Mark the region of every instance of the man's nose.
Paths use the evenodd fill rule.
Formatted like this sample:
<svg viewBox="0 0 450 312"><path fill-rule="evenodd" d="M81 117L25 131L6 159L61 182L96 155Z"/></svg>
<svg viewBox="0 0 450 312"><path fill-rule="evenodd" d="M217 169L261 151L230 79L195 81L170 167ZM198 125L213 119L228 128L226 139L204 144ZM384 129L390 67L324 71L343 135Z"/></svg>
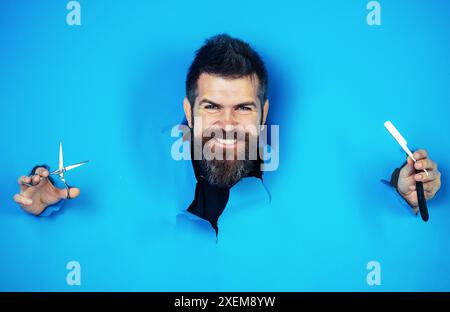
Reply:
<svg viewBox="0 0 450 312"><path fill-rule="evenodd" d="M234 115L234 114L233 110L231 110L225 109L220 119L220 126L226 131L230 131L235 129L238 124L238 123Z"/></svg>

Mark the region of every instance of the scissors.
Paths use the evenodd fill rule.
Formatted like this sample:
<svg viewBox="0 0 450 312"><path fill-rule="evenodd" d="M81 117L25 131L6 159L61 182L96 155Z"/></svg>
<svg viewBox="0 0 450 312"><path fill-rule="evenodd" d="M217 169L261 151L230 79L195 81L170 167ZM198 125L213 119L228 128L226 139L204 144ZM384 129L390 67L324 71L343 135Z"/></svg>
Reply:
<svg viewBox="0 0 450 312"><path fill-rule="evenodd" d="M58 169L48 173L50 174L48 175L53 175L58 176L61 181L63 182L66 189L67 190L68 198L70 198L69 191L70 191L70 187L67 183L65 179L65 172L66 172L81 166L87 163L89 161L84 161L73 164L65 167L63 161L63 153L62 142L60 142L59 155L59 167ZM24 185L31 186L36 186L29 183L23 183ZM42 180L43 178L44 177L39 178Z"/></svg>

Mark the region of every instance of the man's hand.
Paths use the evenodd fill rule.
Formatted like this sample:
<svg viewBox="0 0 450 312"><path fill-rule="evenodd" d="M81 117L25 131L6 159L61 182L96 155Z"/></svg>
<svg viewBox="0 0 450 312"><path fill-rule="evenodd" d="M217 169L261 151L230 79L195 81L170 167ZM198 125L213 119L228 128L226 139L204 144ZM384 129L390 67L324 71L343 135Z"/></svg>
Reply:
<svg viewBox="0 0 450 312"><path fill-rule="evenodd" d="M35 170L35 175L29 176L23 176L18 179L18 183L20 187L20 193L14 195L14 201L18 203L24 210L34 215L38 215L44 211L47 206L57 203L59 200L67 198L67 190L57 188L48 180L49 172L44 167L40 167ZM80 190L77 188L70 188L70 197L75 198L80 194Z"/></svg>
<svg viewBox="0 0 450 312"><path fill-rule="evenodd" d="M427 200L433 198L441 185L441 174L438 170L435 162L429 158L426 150L422 149L415 152L412 156L417 160L416 164L409 156L407 159L407 164L400 170L397 188L398 191L413 208L416 214L418 210L418 202L416 188L416 181L423 182L425 197ZM428 170L429 175L427 175L423 170L424 169ZM415 169L420 170L420 172L416 173Z"/></svg>

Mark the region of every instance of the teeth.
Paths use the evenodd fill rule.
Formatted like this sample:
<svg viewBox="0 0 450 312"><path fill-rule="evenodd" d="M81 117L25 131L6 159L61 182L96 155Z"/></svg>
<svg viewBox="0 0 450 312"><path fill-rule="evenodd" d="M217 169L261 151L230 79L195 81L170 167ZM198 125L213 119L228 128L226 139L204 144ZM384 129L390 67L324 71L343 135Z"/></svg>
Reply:
<svg viewBox="0 0 450 312"><path fill-rule="evenodd" d="M231 145L236 143L236 140L234 139L225 139L217 138L216 140L221 144L227 145Z"/></svg>

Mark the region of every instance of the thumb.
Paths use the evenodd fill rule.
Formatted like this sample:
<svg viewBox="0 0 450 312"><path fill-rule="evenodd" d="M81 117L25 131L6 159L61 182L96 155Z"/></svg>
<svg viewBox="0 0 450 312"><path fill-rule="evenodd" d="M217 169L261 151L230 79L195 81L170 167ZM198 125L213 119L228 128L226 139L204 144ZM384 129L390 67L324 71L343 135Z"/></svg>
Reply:
<svg viewBox="0 0 450 312"><path fill-rule="evenodd" d="M73 199L79 196L80 194L80 189L76 187L70 187L69 190L70 198ZM68 194L67 193L67 189L60 189L59 192L60 197L63 199L69 198Z"/></svg>
<svg viewBox="0 0 450 312"><path fill-rule="evenodd" d="M407 162L403 168L401 169L400 173L400 177L405 178L410 176L415 173L414 162L410 157L407 157Z"/></svg>
<svg viewBox="0 0 450 312"><path fill-rule="evenodd" d="M408 156L407 159L407 164L412 165L414 165L414 161L411 159L412 158Z"/></svg>

